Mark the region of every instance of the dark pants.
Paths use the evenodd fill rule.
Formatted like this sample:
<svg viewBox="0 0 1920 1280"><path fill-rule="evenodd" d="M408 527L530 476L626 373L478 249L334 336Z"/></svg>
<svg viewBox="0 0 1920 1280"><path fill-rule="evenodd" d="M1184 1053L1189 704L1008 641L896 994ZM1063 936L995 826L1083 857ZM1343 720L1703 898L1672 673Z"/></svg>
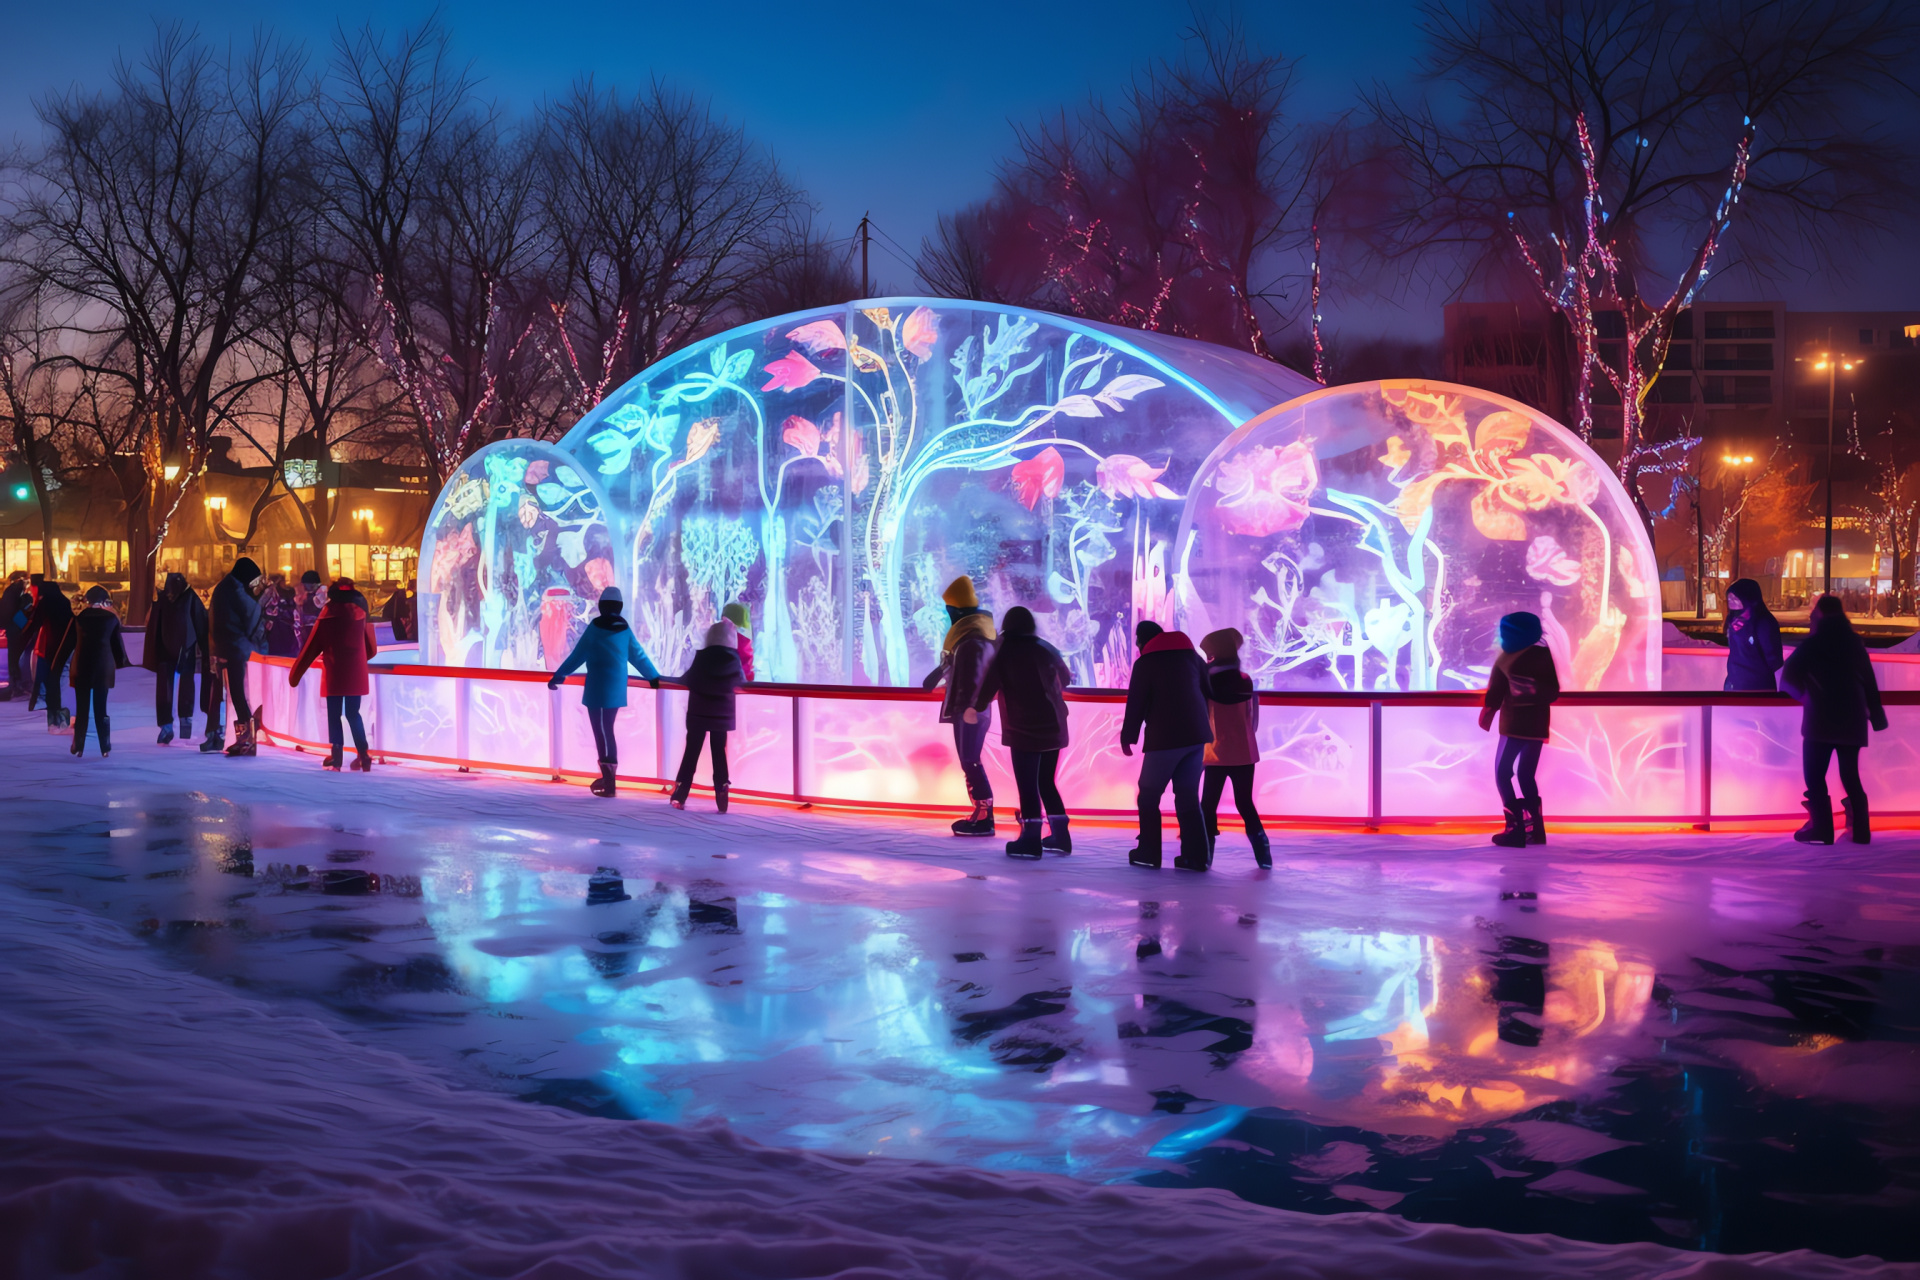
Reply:
<svg viewBox="0 0 1920 1280"><path fill-rule="evenodd" d="M1847 799L1864 806L1866 797L1859 773L1859 747L1808 740L1803 740L1803 775L1809 799L1817 803L1831 803L1826 777L1830 761L1837 756L1839 776Z"/></svg>
<svg viewBox="0 0 1920 1280"><path fill-rule="evenodd" d="M360 713L361 695L330 695L325 698L328 720L330 744L337 749L343 745L343 716L350 730L357 753L366 754L367 742L363 721Z"/></svg>
<svg viewBox="0 0 1920 1280"><path fill-rule="evenodd" d="M5 633L7 644L7 664L9 697L19 697L24 693L31 681L32 664L30 647L24 643L24 631L8 628Z"/></svg>
<svg viewBox="0 0 1920 1280"><path fill-rule="evenodd" d="M593 733L598 761L604 764L617 764L618 760L614 724L620 707L585 707L586 714Z"/></svg>
<svg viewBox="0 0 1920 1280"><path fill-rule="evenodd" d="M63 704L59 672L51 657L37 656L35 660L34 692L42 701L47 711L49 724L57 723Z"/></svg>
<svg viewBox="0 0 1920 1280"><path fill-rule="evenodd" d="M992 788L982 761L982 755L990 728L990 720L983 713L977 723L970 725L958 719L953 724L955 745L970 799L977 803L992 800Z"/></svg>
<svg viewBox="0 0 1920 1280"><path fill-rule="evenodd" d="M156 681L155 705L156 725L171 725L177 717L182 722L190 722L195 708L195 677L199 659L196 649L188 649L169 661L163 657L155 673Z"/></svg>
<svg viewBox="0 0 1920 1280"><path fill-rule="evenodd" d="M240 726L250 722L252 713L246 687L247 656L227 659L213 658L209 680L213 687L211 708L209 712L209 736L223 736L225 717L221 700L231 701L236 732Z"/></svg>
<svg viewBox="0 0 1920 1280"><path fill-rule="evenodd" d="M1496 763L1496 784L1505 808L1517 807L1518 799L1539 800L1535 774L1545 743L1537 740L1519 739L1502 736ZM1519 797L1515 793L1513 779L1516 773L1519 785Z"/></svg>
<svg viewBox="0 0 1920 1280"><path fill-rule="evenodd" d="M1244 823L1248 837L1257 847L1264 838L1264 830L1254 798L1255 764L1239 765L1204 765L1204 785L1201 802L1203 813L1210 829L1217 829L1217 811L1220 800L1228 782L1232 781L1235 806Z"/></svg>
<svg viewBox="0 0 1920 1280"><path fill-rule="evenodd" d="M1036 821L1051 815L1064 817L1066 810L1055 781L1059 750L1035 751L1010 749L1011 765L1018 790L1021 816L1025 819Z"/></svg>
<svg viewBox="0 0 1920 1280"><path fill-rule="evenodd" d="M108 689L83 686L75 689L75 712L73 726L75 747L84 745L87 729L87 721L90 709L103 751L110 749L110 724L108 710Z"/></svg>
<svg viewBox="0 0 1920 1280"><path fill-rule="evenodd" d="M726 752L727 730L705 729L688 726L686 733L686 744L676 781L676 793L683 795L690 789L701 752L703 739L710 739L713 770L713 781L716 788L728 786L730 782Z"/></svg>
<svg viewBox="0 0 1920 1280"><path fill-rule="evenodd" d="M1199 788L1203 772L1204 746L1197 744L1189 747L1144 751L1138 787L1139 851L1150 856L1158 856L1162 848L1160 800L1170 781L1174 792L1182 857L1204 861L1209 848L1200 802Z"/></svg>

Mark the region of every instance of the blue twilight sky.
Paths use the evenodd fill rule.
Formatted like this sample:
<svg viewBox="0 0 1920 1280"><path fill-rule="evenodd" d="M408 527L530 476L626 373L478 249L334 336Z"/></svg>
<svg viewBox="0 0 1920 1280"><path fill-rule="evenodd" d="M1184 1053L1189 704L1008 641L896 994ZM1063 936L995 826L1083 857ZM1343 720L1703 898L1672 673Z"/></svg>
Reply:
<svg viewBox="0 0 1920 1280"><path fill-rule="evenodd" d="M940 213L987 194L996 162L1010 150L1014 127L1122 88L1137 68L1156 56L1175 54L1193 15L1187 0L1107 0L1103 3L983 0L938 5L742 0L731 3L540 4L519 0L448 0L437 8L489 96L516 113L583 76L624 88L658 77L698 94L773 152L789 175L807 190L834 235L847 235L864 211L911 256ZM429 0L344 0L323 6L212 0L89 0L82 6L19 3L8 19L8 75L0 81L0 143L34 136L33 101L50 90L105 84L116 54L139 55L159 20L183 19L213 40L246 40L262 23L306 43L313 59L325 58L337 25L397 28L419 22L437 7ZM1417 49L1415 0L1267 1L1237 7L1250 33L1268 49L1300 59L1296 104L1313 115L1353 106L1357 84L1405 79ZM1336 328L1346 310L1350 328L1424 336L1440 331L1439 297L1415 296L1352 308L1331 297L1327 309ZM1910 304L1920 272L1909 270L1852 282L1838 290L1792 290L1796 306L1833 298L1864 307ZM882 287L910 288L911 271L877 239L872 271Z"/></svg>

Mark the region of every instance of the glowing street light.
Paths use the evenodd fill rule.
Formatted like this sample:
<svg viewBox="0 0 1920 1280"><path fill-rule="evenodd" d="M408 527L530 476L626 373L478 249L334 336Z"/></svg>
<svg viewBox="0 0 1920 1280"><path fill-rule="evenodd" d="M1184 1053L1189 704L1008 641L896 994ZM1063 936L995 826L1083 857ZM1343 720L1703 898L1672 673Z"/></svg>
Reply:
<svg viewBox="0 0 1920 1280"><path fill-rule="evenodd" d="M1742 500L1739 506L1744 507L1744 490L1747 482L1744 470L1755 462L1752 454L1723 454L1723 465L1742 472L1741 479ZM1733 543L1730 572L1730 578L1736 580L1740 578L1739 568L1741 539L1740 530L1741 515L1737 507L1733 524Z"/></svg>
<svg viewBox="0 0 1920 1280"><path fill-rule="evenodd" d="M1831 592L1833 550L1833 456L1834 416L1837 374L1842 371L1851 372L1865 362L1859 357L1835 356L1829 352L1822 352L1814 366L1815 370L1828 373L1829 388L1826 449L1824 573L1823 592ZM1831 344L1831 329L1828 338Z"/></svg>

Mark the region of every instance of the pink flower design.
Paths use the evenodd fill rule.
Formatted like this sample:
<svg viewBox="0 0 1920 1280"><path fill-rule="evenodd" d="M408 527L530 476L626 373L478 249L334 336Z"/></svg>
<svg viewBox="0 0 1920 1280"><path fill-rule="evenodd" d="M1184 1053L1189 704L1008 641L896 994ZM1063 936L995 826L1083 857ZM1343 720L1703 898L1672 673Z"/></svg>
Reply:
<svg viewBox="0 0 1920 1280"><path fill-rule="evenodd" d="M1318 485L1317 464L1310 445L1302 440L1282 447L1257 447L1228 459L1220 465L1216 484L1221 494L1215 505L1226 531L1255 537L1297 529L1306 519L1310 497Z"/></svg>
<svg viewBox="0 0 1920 1280"><path fill-rule="evenodd" d="M914 309L906 318L902 325L899 336L900 344L919 359L924 360L930 356L938 337L937 317L928 307L921 306Z"/></svg>
<svg viewBox="0 0 1920 1280"><path fill-rule="evenodd" d="M794 415L786 418L783 423L782 437L784 442L795 447L804 456L818 458L822 436L817 425L803 417Z"/></svg>
<svg viewBox="0 0 1920 1280"><path fill-rule="evenodd" d="M1176 499L1180 496L1157 480L1166 471L1167 467L1154 468L1142 459L1132 455L1114 454L1103 459L1097 467L1096 478L1099 487L1110 497L1118 498L1122 497Z"/></svg>
<svg viewBox="0 0 1920 1280"><path fill-rule="evenodd" d="M478 550L472 524L462 526L457 535L440 540L436 545L433 559L432 590L443 593L454 580L459 570L477 558Z"/></svg>
<svg viewBox="0 0 1920 1280"><path fill-rule="evenodd" d="M547 480L549 473L549 462L545 460L537 460L530 464L525 476L525 484L534 485Z"/></svg>
<svg viewBox="0 0 1920 1280"><path fill-rule="evenodd" d="M763 392L775 390L794 390L807 385L822 375L821 371L798 352L790 352L766 366L764 371L772 376L762 388Z"/></svg>
<svg viewBox="0 0 1920 1280"><path fill-rule="evenodd" d="M1011 474L1015 495L1030 511L1042 496L1052 498L1059 493L1064 476L1064 460L1056 448L1050 446L1042 452L1027 460L1014 465Z"/></svg>
<svg viewBox="0 0 1920 1280"><path fill-rule="evenodd" d="M819 320L802 325L785 335L790 339L803 345L809 355L816 355L829 350L846 350L848 345L844 334L836 322L829 320Z"/></svg>
<svg viewBox="0 0 1920 1280"><path fill-rule="evenodd" d="M585 562L582 568L589 581L597 591L603 591L608 587L614 585L614 572L610 561L602 557L596 557Z"/></svg>
<svg viewBox="0 0 1920 1280"><path fill-rule="evenodd" d="M870 481L870 470L863 437L858 431L849 431L847 445L851 471L851 490L856 495L864 491ZM840 415L836 414L836 430Z"/></svg>
<svg viewBox="0 0 1920 1280"><path fill-rule="evenodd" d="M1583 575L1582 565L1567 554L1552 535L1543 535L1533 538L1526 555L1526 571L1531 578L1560 587L1570 587L1579 583Z"/></svg>

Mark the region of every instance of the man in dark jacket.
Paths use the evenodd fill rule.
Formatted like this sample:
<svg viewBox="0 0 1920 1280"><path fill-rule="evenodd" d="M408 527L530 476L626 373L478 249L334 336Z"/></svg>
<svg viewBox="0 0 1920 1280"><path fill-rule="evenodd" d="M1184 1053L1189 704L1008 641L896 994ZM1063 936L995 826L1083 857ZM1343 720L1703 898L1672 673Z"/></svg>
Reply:
<svg viewBox="0 0 1920 1280"><path fill-rule="evenodd" d="M1808 822L1793 835L1801 843L1832 844L1835 836L1831 798L1827 782L1828 762L1837 760L1849 835L1856 844L1870 842L1869 804L1859 774L1859 752L1868 745L1868 729L1884 732L1890 727L1869 655L1846 615L1840 599L1825 594L1816 601L1810 614L1810 634L1784 663L1781 688L1802 704L1803 774Z"/></svg>
<svg viewBox="0 0 1920 1280"><path fill-rule="evenodd" d="M254 560L242 556L214 588L209 613L210 678L217 695L232 703L236 737L232 746L224 746L224 709L217 699L209 713L208 735L199 748L204 752L224 750L228 756L255 756L255 729L246 688L247 660L263 647L263 618L260 605L250 587L262 574Z"/></svg>
<svg viewBox="0 0 1920 1280"><path fill-rule="evenodd" d="M1060 652L1037 636L1037 621L1029 609L1016 605L1003 616L1000 641L984 673L977 694L962 720L976 725L997 697L1000 706L1002 742L1008 749L1021 804L1021 835L1006 847L1010 857L1040 858L1047 849L1071 853L1069 822L1056 782L1058 756L1069 744L1068 711L1063 695L1072 675ZM1043 820L1049 825L1050 833L1043 841L1040 831Z"/></svg>
<svg viewBox="0 0 1920 1280"><path fill-rule="evenodd" d="M191 738L196 674L207 646L209 621L206 609L183 574L169 572L147 622L142 666L155 673L155 710L159 744L166 745L175 739L175 711L177 705L179 738Z"/></svg>
<svg viewBox="0 0 1920 1280"><path fill-rule="evenodd" d="M0 593L0 629L4 630L7 649L7 687L0 695L0 701L9 701L26 690L31 678L31 664L25 660L27 651L26 634L33 607L33 600L27 572L19 569L10 575L4 593Z"/></svg>
<svg viewBox="0 0 1920 1280"><path fill-rule="evenodd" d="M61 684L54 657L75 615L71 603L56 582L42 580L37 584L34 607L24 641L31 644L35 660L34 693L45 699L49 732L62 732L71 721L62 704Z"/></svg>
<svg viewBox="0 0 1920 1280"><path fill-rule="evenodd" d="M943 595L951 626L943 641L941 666L923 678L923 688L930 690L944 683L947 689L941 705L940 722L953 725L956 749L973 809L968 817L951 824L955 836L992 837L994 826L991 784L981 759L991 722L991 711L982 711L974 723L967 723L963 713L976 702L982 678L994 649L995 631L990 613L980 608L972 580L963 574L948 585Z"/></svg>
<svg viewBox="0 0 1920 1280"><path fill-rule="evenodd" d="M414 595L415 579L409 579L406 585L398 588L389 596L383 608L382 617L390 626L394 643L403 643L418 640L415 624L417 607Z"/></svg>
<svg viewBox="0 0 1920 1280"><path fill-rule="evenodd" d="M1154 623L1142 623L1135 633L1141 649L1132 671L1121 735L1122 753L1130 756L1144 726L1143 759L1138 790L1139 840L1128 860L1134 865L1158 869L1162 864L1160 799L1170 781L1173 787L1182 849L1175 866L1203 872L1208 866L1209 846L1199 796L1205 746L1212 741L1205 664L1184 632L1162 630Z"/></svg>

